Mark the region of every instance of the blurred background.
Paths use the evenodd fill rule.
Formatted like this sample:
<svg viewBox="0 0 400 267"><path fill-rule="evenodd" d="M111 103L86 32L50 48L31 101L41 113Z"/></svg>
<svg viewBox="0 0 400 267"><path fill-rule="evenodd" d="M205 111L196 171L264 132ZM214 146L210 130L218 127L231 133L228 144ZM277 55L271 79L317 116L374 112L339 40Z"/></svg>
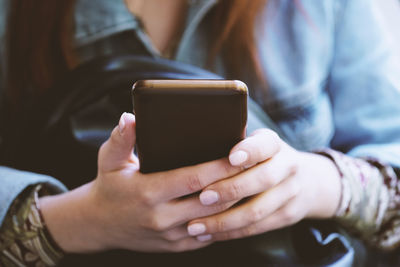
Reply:
<svg viewBox="0 0 400 267"><path fill-rule="evenodd" d="M387 24L387 26L389 30L393 36L394 44L397 45L398 49L397 48L399 61L400 64L400 0L376 0L374 1L379 1L381 4L382 10L380 11L382 15L385 19L384 20Z"/></svg>

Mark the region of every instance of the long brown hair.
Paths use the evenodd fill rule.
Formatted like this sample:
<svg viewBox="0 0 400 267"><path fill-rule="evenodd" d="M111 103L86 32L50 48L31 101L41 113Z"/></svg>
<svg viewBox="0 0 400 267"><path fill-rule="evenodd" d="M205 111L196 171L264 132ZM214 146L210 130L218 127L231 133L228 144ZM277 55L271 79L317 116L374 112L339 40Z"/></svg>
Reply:
<svg viewBox="0 0 400 267"><path fill-rule="evenodd" d="M6 35L6 94L7 100L12 102L12 105L19 103L21 99L27 96L31 97L40 97L41 94L51 87L54 82L73 66L75 62L72 47L72 38L73 28L72 17L74 4L75 0L64 0L60 1L48 0L12 0L10 3L10 10Z"/></svg>
<svg viewBox="0 0 400 267"><path fill-rule="evenodd" d="M14 104L18 103L24 96L39 97L52 86L55 81L69 70L74 67L77 61L72 48L73 32L73 20L74 0L64 0L60 1L50 0L12 0L8 24L6 50L7 61L6 86L7 99ZM255 43L254 28L258 13L263 10L262 6L266 4L266 0L220 0L213 13L214 18L215 38L210 50L210 60L215 59L216 55L222 51L227 55L238 55L234 57L225 57L231 74L236 75L240 73L243 62L250 61L256 72L261 73L260 66L257 55Z"/></svg>
<svg viewBox="0 0 400 267"><path fill-rule="evenodd" d="M228 68L231 78L241 78L240 74L244 65L250 63L258 78L264 81L260 63L256 47L256 40L255 31L256 21L260 12L265 10L263 7L267 4L267 0L220 0L220 1L214 12L214 24L215 28L214 37L214 42L211 47L209 58L210 64L215 59L217 54L221 52L225 63Z"/></svg>

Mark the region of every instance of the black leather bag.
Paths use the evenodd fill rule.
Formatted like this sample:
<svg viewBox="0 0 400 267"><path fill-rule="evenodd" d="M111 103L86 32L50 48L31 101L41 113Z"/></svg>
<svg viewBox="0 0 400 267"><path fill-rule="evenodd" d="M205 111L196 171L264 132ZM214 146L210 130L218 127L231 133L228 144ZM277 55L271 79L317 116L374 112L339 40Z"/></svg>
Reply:
<svg viewBox="0 0 400 267"><path fill-rule="evenodd" d="M6 164L17 168L51 175L59 179L71 189L92 180L96 176L98 148L108 137L111 131L115 127L122 112L131 112L133 108L131 102L131 87L135 80L148 78L167 79L221 79L217 75L190 65L164 59L135 56L120 56L108 58L100 58L82 65L75 69L59 82L46 98L27 112L23 123L13 129L8 129L7 144L3 150L8 155L2 159ZM362 266L362 256L363 246L348 237L338 226L331 222L319 222L305 221L294 226L255 237L239 240L218 243L207 248L191 252L176 254L150 254L125 251L114 251L90 255L69 255L62 262L61 266L238 266L348 266L355 265ZM270 118L250 99L249 106L248 127L250 131L262 127L267 127L280 132ZM354 256L356 247L360 257Z"/></svg>

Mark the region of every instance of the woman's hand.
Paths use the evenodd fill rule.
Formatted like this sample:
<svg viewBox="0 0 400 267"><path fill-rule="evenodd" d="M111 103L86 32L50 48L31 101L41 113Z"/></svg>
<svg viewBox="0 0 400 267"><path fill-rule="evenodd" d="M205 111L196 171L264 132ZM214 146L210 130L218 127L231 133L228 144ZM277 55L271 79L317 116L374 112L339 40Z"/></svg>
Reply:
<svg viewBox="0 0 400 267"><path fill-rule="evenodd" d="M119 126L114 129L109 140L104 143L99 151L98 170L98 176L94 181L70 192L60 195L44 197L40 199L41 208L47 225L56 242L67 252L91 252L109 249L120 248L146 252L167 251L171 252L198 249L210 243L200 242L188 234L186 230L187 222L196 218L208 216L222 211L233 205L237 200L228 201L210 206L205 206L200 203L198 196L192 194L221 179L230 177L241 172L242 168L232 166L227 159L223 159L198 165L170 171L148 174L143 174L139 172L138 160L133 153L133 149L135 142L135 119L133 115L125 113L121 118Z"/></svg>
<svg viewBox="0 0 400 267"><path fill-rule="evenodd" d="M206 206L218 206L225 203L230 203L244 199L243 203L218 214L191 221L188 227L188 233L193 236L197 236L199 241L213 241L240 238L262 233L293 224L304 218L328 218L333 216L338 206L341 192L340 181L340 176L332 161L324 157L313 153L299 152L285 143L273 132L269 130L257 130L254 134L236 145L232 150L229 158L232 165L245 167L247 170L231 178L216 182L204 189L200 195L201 202Z"/></svg>

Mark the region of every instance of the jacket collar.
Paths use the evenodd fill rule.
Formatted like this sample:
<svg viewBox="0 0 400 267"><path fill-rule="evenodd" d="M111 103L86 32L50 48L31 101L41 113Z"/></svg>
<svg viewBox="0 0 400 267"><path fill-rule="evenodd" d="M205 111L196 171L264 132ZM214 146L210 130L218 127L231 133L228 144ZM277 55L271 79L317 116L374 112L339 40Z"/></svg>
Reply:
<svg viewBox="0 0 400 267"><path fill-rule="evenodd" d="M79 0L76 2L75 13L75 46L82 46L123 31L135 29L138 27L138 23L135 17L129 12L124 3L124 0L95 0L97 1L89 0Z"/></svg>
<svg viewBox="0 0 400 267"><path fill-rule="evenodd" d="M138 37L150 53L155 56L159 56L159 53L145 33L138 18L131 14L125 5L124 0L95 0L78 0L75 9L75 44L77 47L89 44L99 40L121 32L131 30L135 31ZM199 24L210 9L216 4L218 0L188 0L189 8L183 34L176 53L177 57L182 53L183 49L187 44L195 32Z"/></svg>

